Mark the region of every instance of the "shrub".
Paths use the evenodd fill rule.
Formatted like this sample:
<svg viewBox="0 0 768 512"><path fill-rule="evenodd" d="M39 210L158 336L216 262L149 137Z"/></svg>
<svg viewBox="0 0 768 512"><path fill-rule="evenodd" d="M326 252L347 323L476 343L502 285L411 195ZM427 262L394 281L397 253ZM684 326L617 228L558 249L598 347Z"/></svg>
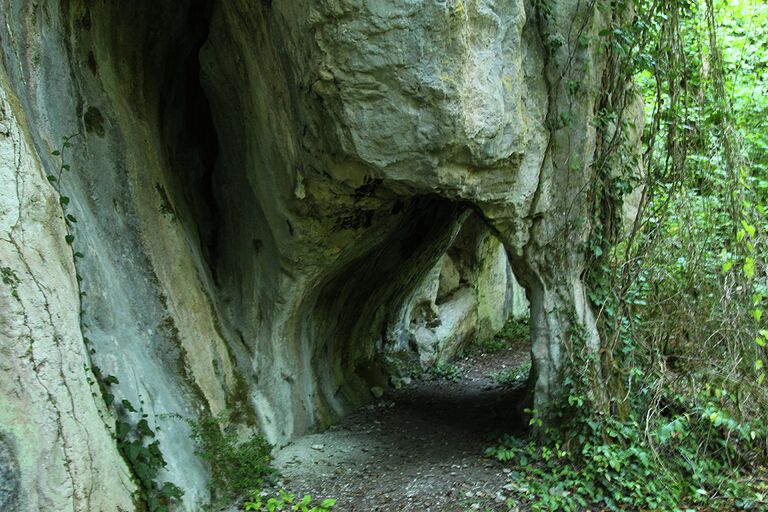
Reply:
<svg viewBox="0 0 768 512"><path fill-rule="evenodd" d="M277 471L269 465L272 461L271 452L272 447L260 432L252 430L246 440L242 440L223 414L218 416L207 416L197 422L190 422L192 430L192 437L197 447L195 452L210 465L212 495L220 500L233 498L259 490L266 484L275 481Z"/></svg>
<svg viewBox="0 0 768 512"><path fill-rule="evenodd" d="M502 386L512 386L523 383L526 381L529 375L531 367L530 362L523 365L490 373L489 377L498 384Z"/></svg>
<svg viewBox="0 0 768 512"><path fill-rule="evenodd" d="M518 342L522 342L527 343L530 338L528 320L509 318L501 330L491 338L477 338L469 348L469 353L478 352L492 354L511 346Z"/></svg>
<svg viewBox="0 0 768 512"><path fill-rule="evenodd" d="M505 489L512 495L509 504L528 503L534 511L584 510L594 508L613 510L676 510L689 508L712 510L755 510L767 504L765 483L756 478L758 461L756 455L765 449L766 425L759 422L741 423L734 420L719 404L719 399L704 393L692 404L689 397L669 394L668 414L651 419L620 421L612 418L575 417L561 430L545 430L538 439L525 439L508 436L486 451L487 455L515 465Z"/></svg>

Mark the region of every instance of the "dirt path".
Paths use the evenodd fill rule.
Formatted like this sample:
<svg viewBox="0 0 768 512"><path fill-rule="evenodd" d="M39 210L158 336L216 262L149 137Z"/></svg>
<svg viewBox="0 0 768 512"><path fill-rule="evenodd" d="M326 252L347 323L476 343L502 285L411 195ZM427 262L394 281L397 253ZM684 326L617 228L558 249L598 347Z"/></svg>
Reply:
<svg viewBox="0 0 768 512"><path fill-rule="evenodd" d="M414 381L410 386L387 394L375 403L360 410L325 432L301 437L277 453L275 463L282 474L285 487L302 495L309 494L314 498L332 497L339 501L334 511L465 511L472 502L483 502L482 510L503 510L505 470L498 462L482 457L483 450L501 434L520 427L519 405L524 391L521 385L501 386L488 375L494 371L520 367L530 360L526 349L521 347L458 361L454 364L462 371L454 380L428 377Z"/></svg>

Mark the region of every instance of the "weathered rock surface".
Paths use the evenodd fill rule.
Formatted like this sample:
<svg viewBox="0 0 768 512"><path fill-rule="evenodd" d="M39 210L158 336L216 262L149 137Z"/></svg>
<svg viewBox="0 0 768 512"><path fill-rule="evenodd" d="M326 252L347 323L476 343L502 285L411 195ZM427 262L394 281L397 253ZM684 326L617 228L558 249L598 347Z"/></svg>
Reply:
<svg viewBox="0 0 768 512"><path fill-rule="evenodd" d="M542 411L557 395L560 372L574 324L585 334L578 341L595 350L599 341L582 279L591 227L595 101L603 65L597 37L607 6L567 0L557 0L546 15L522 0L301 0L275 3L240 0L112 3L0 1L0 221L0 265L13 273L1 286L0 473L12 475L0 498L20 510L132 510L130 474L109 434L114 422L91 385L91 363L120 381L111 390L147 414L169 466L160 475L185 489L183 510L206 510L208 470L193 452L185 419L227 411L238 422L258 424L274 443L330 423L389 383L393 355L407 347L412 311L429 296L427 314L446 313L448 347L468 331L492 332L512 307L507 261L530 298L536 405ZM441 262L472 210L496 236L483 238L471 283L440 276ZM62 162L52 155L63 135L79 134L63 158L71 168L59 185L75 218L73 250L84 253L75 270L57 192L46 180Z"/></svg>
<svg viewBox="0 0 768 512"><path fill-rule="evenodd" d="M67 510L131 510L133 505L131 495L134 487L127 468L116 450L108 428L102 399L88 382L91 375L79 321L79 295L71 251L65 240L65 232L57 196L46 179L46 173L29 140L30 127L26 124L17 98L10 94L4 72L0 69L0 259L0 458L0 511Z"/></svg>
<svg viewBox="0 0 768 512"><path fill-rule="evenodd" d="M476 338L487 339L498 333L511 315L517 318L527 317L529 309L524 291L514 278L503 244L492 235L482 220L473 215L464 222L455 240L405 305L400 315L401 322L388 332L387 337L390 342L385 353L396 367L398 361L408 360L408 351L416 352L420 365L427 367L437 363L446 363L469 342Z"/></svg>

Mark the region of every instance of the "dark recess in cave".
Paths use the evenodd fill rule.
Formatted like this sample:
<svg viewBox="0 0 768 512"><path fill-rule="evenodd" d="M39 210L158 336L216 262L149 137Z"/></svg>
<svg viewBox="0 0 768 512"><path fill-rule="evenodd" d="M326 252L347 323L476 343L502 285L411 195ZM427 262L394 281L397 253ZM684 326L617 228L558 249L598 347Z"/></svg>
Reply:
<svg viewBox="0 0 768 512"><path fill-rule="evenodd" d="M197 231L201 251L215 280L218 257L218 228L220 224L221 214L216 192L216 171L218 156L218 139L209 102L201 82L200 50L208 38L212 4L207 0L192 0L186 21L187 31L174 47L175 52L168 56L174 62L169 62L160 91L161 127L170 164L192 218L192 225L188 227Z"/></svg>
<svg viewBox="0 0 768 512"><path fill-rule="evenodd" d="M467 209L466 205L430 195L425 195L403 200L401 221L387 239L340 269L322 285L311 319L318 337L332 344L329 351L342 362L348 383L357 379L364 389L371 385L380 385L387 381L387 371L377 358L371 359L362 354L380 351L357 346L383 336L388 319L402 304L419 280L437 261L449 246ZM316 360L329 357L327 347L321 342L314 356Z"/></svg>

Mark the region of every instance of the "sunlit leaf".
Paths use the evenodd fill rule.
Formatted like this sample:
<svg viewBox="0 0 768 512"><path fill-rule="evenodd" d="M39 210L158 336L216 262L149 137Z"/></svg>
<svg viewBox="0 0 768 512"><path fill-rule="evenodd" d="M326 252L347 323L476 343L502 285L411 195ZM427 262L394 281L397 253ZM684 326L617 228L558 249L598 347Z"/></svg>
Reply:
<svg viewBox="0 0 768 512"><path fill-rule="evenodd" d="M754 258L750 257L746 257L743 267L743 271L748 278L753 278L755 273L755 263Z"/></svg>

